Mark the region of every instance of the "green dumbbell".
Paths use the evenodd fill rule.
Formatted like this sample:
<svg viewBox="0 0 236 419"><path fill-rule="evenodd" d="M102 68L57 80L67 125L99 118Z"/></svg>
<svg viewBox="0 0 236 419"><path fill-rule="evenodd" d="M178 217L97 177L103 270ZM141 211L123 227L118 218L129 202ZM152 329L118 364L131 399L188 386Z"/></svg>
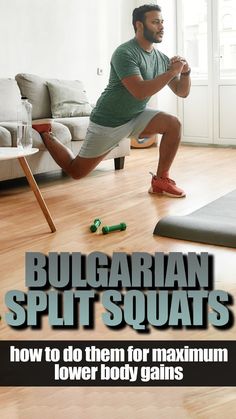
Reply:
<svg viewBox="0 0 236 419"><path fill-rule="evenodd" d="M101 224L101 221L99 219L95 219L93 223L90 227L90 231L92 232L96 232L98 228Z"/></svg>
<svg viewBox="0 0 236 419"><path fill-rule="evenodd" d="M126 230L126 226L127 227L125 223L123 222L119 223L121 224L110 226L104 226L102 229L103 234L108 234L110 232L119 230L120 231Z"/></svg>

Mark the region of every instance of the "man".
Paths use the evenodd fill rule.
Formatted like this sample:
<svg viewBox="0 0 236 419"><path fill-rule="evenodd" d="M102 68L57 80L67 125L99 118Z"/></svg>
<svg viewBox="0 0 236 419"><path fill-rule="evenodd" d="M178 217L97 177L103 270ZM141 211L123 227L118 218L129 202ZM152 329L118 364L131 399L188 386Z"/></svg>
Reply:
<svg viewBox="0 0 236 419"><path fill-rule="evenodd" d="M125 137L146 138L158 133L162 134L162 138L159 151L159 160L156 174L152 176L150 193L163 194L173 197L185 197L184 191L177 187L174 181L169 178L169 170L176 154L180 140L181 128L179 120L175 116L145 107L148 101L152 95L158 92L167 85L178 96L186 98L190 90L190 68L186 60L176 55L171 59L154 48L153 44L162 42L164 30L161 10L158 5L144 5L133 10L133 24L135 32L135 38L119 46L115 51L112 57L109 83L97 102L96 106L92 112L86 137L78 156L76 157L50 133L44 133L43 138L45 145L53 157L63 170L76 179L83 177L93 170L109 151L113 148Z"/></svg>

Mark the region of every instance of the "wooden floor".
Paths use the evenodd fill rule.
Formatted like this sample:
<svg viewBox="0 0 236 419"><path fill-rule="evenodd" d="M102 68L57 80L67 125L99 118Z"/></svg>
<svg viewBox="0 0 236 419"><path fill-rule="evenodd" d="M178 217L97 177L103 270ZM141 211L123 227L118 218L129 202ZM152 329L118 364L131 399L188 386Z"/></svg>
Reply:
<svg viewBox="0 0 236 419"><path fill-rule="evenodd" d="M1 232L0 243L1 252L0 275L1 280L0 303L0 312L2 316L6 310L4 303L4 294L11 289L24 289L24 257L26 251L38 251L46 254L51 251L58 252L81 252L87 254L95 250L110 254L114 251L128 252L143 251L151 253L162 251L167 253L175 251L184 253L206 251L215 256L215 288L227 290L236 298L236 251L232 249L156 237L152 233L156 223L160 218L168 214L182 215L191 212L236 188L236 149L228 149L182 146L175 161L171 175L186 192L188 197L181 199L152 196L147 193L151 177L148 171L155 171L158 151L155 147L143 150L132 150L130 157L126 158L125 169L114 172L112 160L105 162L87 178L77 181L58 175L37 178L39 185L57 227L57 233L51 234L48 227L31 191L25 182L1 185L0 205ZM92 388L0 388L0 419L77 418L81 419L120 418L189 418L220 419L228 416L236 418L236 396L234 388ZM147 339L194 340L198 339L213 340L236 339L235 325L230 329L221 331L210 326L207 330L177 330L167 329L163 331L152 329L149 335L139 335L128 327L118 331L106 328L99 319L103 308L99 307L94 330L60 331L51 330L45 321L41 330L32 331L27 329L20 331L12 329L1 321L0 326L0 339L43 339L85 339L89 340L104 339L120 340ZM116 224L122 221L127 223L128 227L126 231L105 235L89 233L90 223L98 217L106 224Z"/></svg>

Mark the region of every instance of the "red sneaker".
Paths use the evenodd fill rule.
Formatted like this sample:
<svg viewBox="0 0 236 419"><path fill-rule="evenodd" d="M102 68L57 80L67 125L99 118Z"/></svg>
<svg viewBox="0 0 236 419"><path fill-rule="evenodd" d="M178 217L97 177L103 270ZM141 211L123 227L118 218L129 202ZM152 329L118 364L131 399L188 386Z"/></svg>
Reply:
<svg viewBox="0 0 236 419"><path fill-rule="evenodd" d="M151 172L152 177L151 186L148 192L154 194L159 194L166 195L172 197L178 198L185 197L185 192L181 189L177 187L175 182L172 179L168 178L158 178L152 173Z"/></svg>
<svg viewBox="0 0 236 419"><path fill-rule="evenodd" d="M52 127L51 123L46 123L47 122L43 123L34 123L32 124L32 128L39 132L40 134L45 132L50 133L52 128Z"/></svg>

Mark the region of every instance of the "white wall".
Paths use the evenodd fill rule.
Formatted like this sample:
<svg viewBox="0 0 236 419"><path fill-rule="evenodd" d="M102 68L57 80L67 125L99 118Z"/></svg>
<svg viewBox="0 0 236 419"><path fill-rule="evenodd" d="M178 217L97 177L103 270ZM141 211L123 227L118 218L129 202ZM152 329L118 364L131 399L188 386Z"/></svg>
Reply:
<svg viewBox="0 0 236 419"><path fill-rule="evenodd" d="M83 80L90 100L94 103L108 82L111 55L116 47L121 43L133 37L134 33L132 25L132 12L135 7L145 3L145 0L0 0L0 77L13 77L19 72L25 72L47 77ZM174 55L176 51L175 42L175 0L156 1L161 5L165 22L165 37L163 43L157 46L168 55ZM176 100L167 88L158 95L158 107L169 112L176 113ZM103 76L97 76L97 67L103 68ZM152 103L157 106L155 97Z"/></svg>
<svg viewBox="0 0 236 419"><path fill-rule="evenodd" d="M109 75L109 63L112 52L120 43L129 39L133 34L131 22L131 14L135 4L135 0L0 0L0 58L1 62L0 71L0 77L13 77L19 72L26 72L48 77L71 79L80 79L84 81L90 99L93 103L105 86ZM97 67L102 67L104 71L102 76L97 75Z"/></svg>

